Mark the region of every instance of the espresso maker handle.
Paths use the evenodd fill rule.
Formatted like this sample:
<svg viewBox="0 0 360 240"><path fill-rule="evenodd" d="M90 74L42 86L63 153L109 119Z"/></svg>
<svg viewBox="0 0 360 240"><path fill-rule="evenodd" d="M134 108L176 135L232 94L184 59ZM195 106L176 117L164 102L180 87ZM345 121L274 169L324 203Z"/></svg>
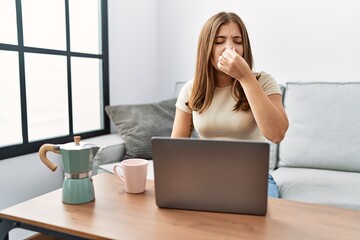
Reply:
<svg viewBox="0 0 360 240"><path fill-rule="evenodd" d="M39 156L41 160L50 170L54 171L57 169L57 165L56 165L49 160L46 155L47 152L50 151L54 152L55 153L60 154L60 150L58 146L51 144L45 144L41 146L39 150Z"/></svg>

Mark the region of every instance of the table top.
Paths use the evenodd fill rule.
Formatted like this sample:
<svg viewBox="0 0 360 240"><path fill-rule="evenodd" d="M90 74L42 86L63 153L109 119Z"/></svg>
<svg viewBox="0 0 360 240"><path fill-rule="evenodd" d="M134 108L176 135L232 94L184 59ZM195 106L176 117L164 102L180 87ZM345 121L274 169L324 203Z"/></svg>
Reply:
<svg viewBox="0 0 360 240"><path fill-rule="evenodd" d="M94 177L95 193L96 198L94 202L78 205L72 205L61 203L61 189L49 193L0 211L0 217L52 230L59 231L81 237L93 239L229 239L274 239L278 240L285 239L327 239L360 239L360 211L325 206L278 199L269 198L267 216L262 216L194 211L157 208L155 201L154 181L148 179L145 194L127 194L121 182L115 175L108 173L103 173Z"/></svg>

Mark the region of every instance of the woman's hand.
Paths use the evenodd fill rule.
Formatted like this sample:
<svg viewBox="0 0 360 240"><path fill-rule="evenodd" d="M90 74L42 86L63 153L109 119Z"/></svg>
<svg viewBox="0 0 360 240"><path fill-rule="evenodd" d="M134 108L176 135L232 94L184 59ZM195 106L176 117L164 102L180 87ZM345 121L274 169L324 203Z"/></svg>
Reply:
<svg viewBox="0 0 360 240"><path fill-rule="evenodd" d="M219 57L217 65L219 69L228 75L240 81L245 78L253 74L249 66L242 56L241 56L236 52L234 46L232 49L228 48L224 51L220 57Z"/></svg>

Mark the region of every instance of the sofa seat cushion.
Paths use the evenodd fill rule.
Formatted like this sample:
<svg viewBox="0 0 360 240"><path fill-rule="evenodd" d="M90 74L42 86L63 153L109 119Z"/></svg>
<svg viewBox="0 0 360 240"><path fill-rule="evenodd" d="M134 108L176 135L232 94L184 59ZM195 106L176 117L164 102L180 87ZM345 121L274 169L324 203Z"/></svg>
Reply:
<svg viewBox="0 0 360 240"><path fill-rule="evenodd" d="M348 208L360 210L360 173L315 169L281 167L271 172L279 188L280 197L285 199L305 202L322 204L345 208Z"/></svg>
<svg viewBox="0 0 360 240"><path fill-rule="evenodd" d="M279 161L278 166L285 167L313 168L343 171L360 172L360 112L357 106L360 106L360 82L339 83L325 82L319 82L303 83L287 83L284 98L284 104L289 120L289 128L284 139L279 146Z"/></svg>

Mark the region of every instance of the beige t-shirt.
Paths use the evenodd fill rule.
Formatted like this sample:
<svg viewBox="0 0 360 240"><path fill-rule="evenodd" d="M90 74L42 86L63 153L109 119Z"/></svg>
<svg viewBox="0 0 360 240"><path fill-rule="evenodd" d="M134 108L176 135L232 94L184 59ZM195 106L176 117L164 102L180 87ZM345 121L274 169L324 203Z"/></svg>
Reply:
<svg viewBox="0 0 360 240"><path fill-rule="evenodd" d="M194 128L201 138L216 139L230 139L253 140L264 140L263 136L258 128L251 110L246 111L236 110L238 111L233 111L236 101L232 93L232 86L224 87L217 87L214 92L213 100L209 108L204 111L200 114L196 111L192 111L186 104L186 103L190 97L193 86L193 79L184 84L180 92L176 103L176 107L185 112L192 113L193 117ZM273 77L265 72L261 72L258 81L266 95L277 94L281 94L279 86Z"/></svg>

